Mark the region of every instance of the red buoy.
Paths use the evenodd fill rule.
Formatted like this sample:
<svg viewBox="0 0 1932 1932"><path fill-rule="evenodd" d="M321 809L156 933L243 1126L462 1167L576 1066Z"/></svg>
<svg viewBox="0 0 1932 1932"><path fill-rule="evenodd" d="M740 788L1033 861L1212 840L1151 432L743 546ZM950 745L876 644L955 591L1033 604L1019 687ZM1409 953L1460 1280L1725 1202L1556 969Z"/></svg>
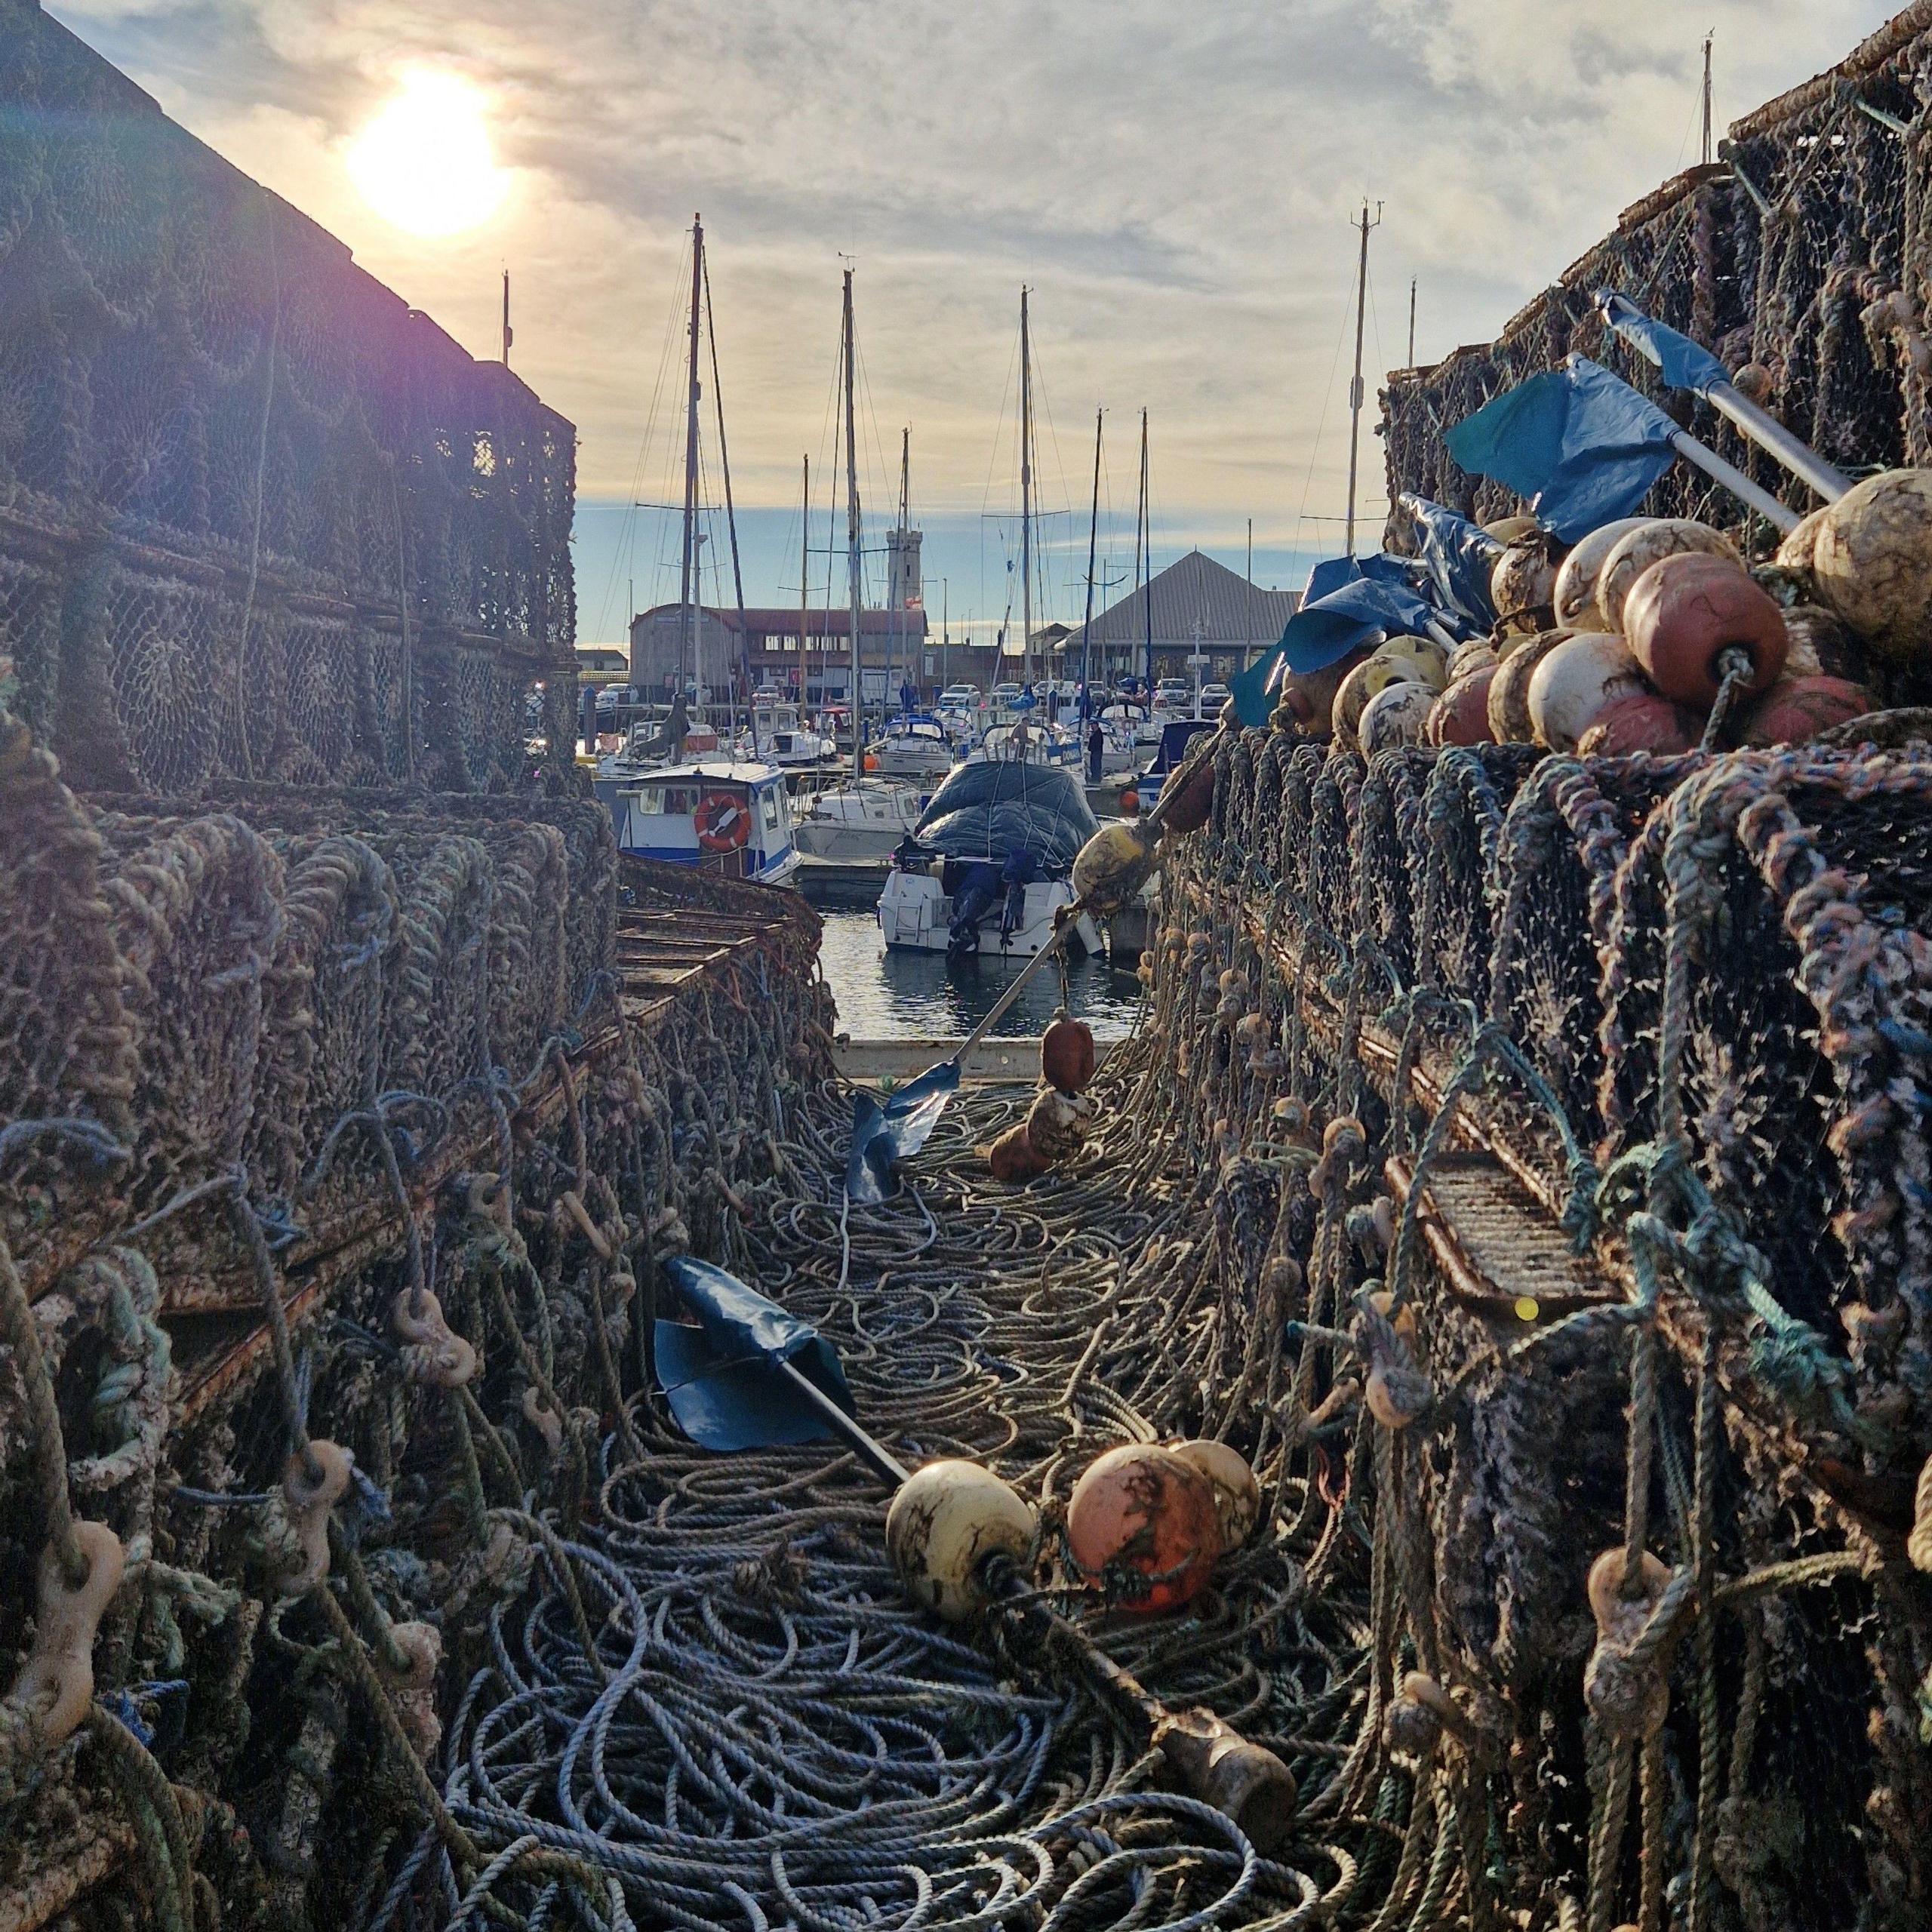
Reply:
<svg viewBox="0 0 1932 1932"><path fill-rule="evenodd" d="M1049 1025L1041 1037L1041 1063L1042 1077L1049 1085L1064 1093L1079 1094L1092 1081L1097 1063L1092 1029L1084 1022L1071 1019L1062 1012Z"/></svg>
<svg viewBox="0 0 1932 1932"><path fill-rule="evenodd" d="M1624 605L1627 643L1650 680L1666 697L1708 708L1718 696L1721 675L1719 659L1728 649L1742 649L1752 663L1749 691L1768 690L1783 672L1789 648L1783 617L1777 604L1739 566L1728 559L1697 552L1666 556L1646 569L1629 591Z"/></svg>
<svg viewBox="0 0 1932 1932"><path fill-rule="evenodd" d="M1100 1457L1079 1478L1069 1503L1066 1521L1067 1543L1075 1567L1087 1578L1133 1583L1123 1607L1153 1613L1186 1604L1207 1584L1222 1549L1220 1514L1213 1486L1201 1471L1164 1447L1142 1444L1119 1447Z"/></svg>
<svg viewBox="0 0 1932 1932"><path fill-rule="evenodd" d="M1761 747L1804 742L1826 731L1866 714L1874 708L1872 696L1864 688L1847 680L1829 676L1785 678L1771 688L1749 712L1741 741L1747 746Z"/></svg>
<svg viewBox="0 0 1932 1932"><path fill-rule="evenodd" d="M1623 699L1601 713L1583 735L1577 748L1580 755L1587 757L1621 757L1642 752L1663 755L1682 753L1694 749L1701 731L1696 721L1668 700L1653 693L1641 693Z"/></svg>
<svg viewBox="0 0 1932 1932"><path fill-rule="evenodd" d="M1428 742L1436 746L1466 746L1495 742L1487 714L1489 691L1500 666L1494 660L1455 679L1436 700L1429 715L1426 735Z"/></svg>

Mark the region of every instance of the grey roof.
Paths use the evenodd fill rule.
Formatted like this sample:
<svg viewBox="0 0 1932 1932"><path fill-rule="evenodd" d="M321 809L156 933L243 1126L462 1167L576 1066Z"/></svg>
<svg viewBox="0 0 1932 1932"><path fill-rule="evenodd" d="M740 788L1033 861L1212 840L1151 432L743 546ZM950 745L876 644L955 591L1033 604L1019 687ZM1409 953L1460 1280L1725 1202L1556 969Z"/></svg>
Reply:
<svg viewBox="0 0 1932 1932"><path fill-rule="evenodd" d="M1251 588L1244 578L1195 549L1154 576L1149 584L1094 617L1091 636L1095 646L1143 645L1147 635L1146 601L1152 598L1152 638L1155 649L1191 649L1198 638L1204 650L1224 650L1251 644L1257 648L1275 641L1300 604L1300 592ZM1065 642L1069 653L1082 647L1084 626L1075 625Z"/></svg>

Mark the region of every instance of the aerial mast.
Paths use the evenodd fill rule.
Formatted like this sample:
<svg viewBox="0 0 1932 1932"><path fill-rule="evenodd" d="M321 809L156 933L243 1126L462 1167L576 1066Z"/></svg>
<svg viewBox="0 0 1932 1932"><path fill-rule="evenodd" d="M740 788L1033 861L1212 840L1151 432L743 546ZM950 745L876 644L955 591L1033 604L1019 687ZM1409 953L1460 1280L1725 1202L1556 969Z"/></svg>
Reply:
<svg viewBox="0 0 1932 1932"><path fill-rule="evenodd" d="M808 697L809 662L808 640L808 629L810 470L809 453L803 456L803 480L801 518L801 611L798 700L802 718Z"/></svg>
<svg viewBox="0 0 1932 1932"><path fill-rule="evenodd" d="M1148 641L1148 703L1153 704L1153 512L1148 503L1148 411L1140 411L1140 528L1134 531L1134 576L1142 578L1140 612ZM1146 576L1142 577L1142 562L1146 562Z"/></svg>
<svg viewBox="0 0 1932 1932"><path fill-rule="evenodd" d="M740 552L737 534L722 401L715 324L707 267L703 272L704 313L709 346L721 467L732 558L736 605L739 624L739 675L743 687L746 727L750 735L754 758L758 755L755 712L752 704L753 685L750 656L750 635L746 615Z"/></svg>
<svg viewBox="0 0 1932 1932"><path fill-rule="evenodd" d="M1032 510L1030 352L1027 289L1023 285L1021 298L1021 443L1023 603L1023 686L1032 681L1031 636L1032 633L1031 518Z"/></svg>
<svg viewBox="0 0 1932 1932"><path fill-rule="evenodd" d="M1707 32L1703 46L1702 116L1701 159L1706 166L1712 162L1712 66L1713 32Z"/></svg>
<svg viewBox="0 0 1932 1932"><path fill-rule="evenodd" d="M693 264L690 306L687 438L681 585L682 623L678 693L688 679L696 683L698 627L694 594L696 586L699 428L700 394L700 298L703 278L703 238L700 216L694 214Z"/></svg>
<svg viewBox="0 0 1932 1932"><path fill-rule="evenodd" d="M1362 370L1368 237L1372 226L1380 224L1381 204L1377 204L1375 220L1371 220L1367 202L1364 199L1359 223L1360 240L1354 368L1350 392L1351 432L1346 534L1346 555L1355 556L1360 420L1365 394Z"/></svg>
<svg viewBox="0 0 1932 1932"><path fill-rule="evenodd" d="M1097 557L1097 518L1101 466L1103 408L1097 408L1095 451L1084 617L1082 631L1081 683L1091 689L1091 626L1092 622Z"/></svg>
<svg viewBox="0 0 1932 1932"><path fill-rule="evenodd" d="M909 426L902 430L902 463L897 558L897 578L894 586L894 658L903 651L907 657L906 678L916 685L917 680L912 678L905 618L909 591L906 546L909 534ZM888 665L888 700L891 694L892 663Z"/></svg>
<svg viewBox="0 0 1932 1932"><path fill-rule="evenodd" d="M863 736L861 722L860 617L863 579L861 517L857 472L854 401L854 334L853 297L853 271L849 266L844 272L843 318L844 392L846 415L846 449L848 503L848 546L852 724L854 733L854 773L855 783L862 780L863 771Z"/></svg>

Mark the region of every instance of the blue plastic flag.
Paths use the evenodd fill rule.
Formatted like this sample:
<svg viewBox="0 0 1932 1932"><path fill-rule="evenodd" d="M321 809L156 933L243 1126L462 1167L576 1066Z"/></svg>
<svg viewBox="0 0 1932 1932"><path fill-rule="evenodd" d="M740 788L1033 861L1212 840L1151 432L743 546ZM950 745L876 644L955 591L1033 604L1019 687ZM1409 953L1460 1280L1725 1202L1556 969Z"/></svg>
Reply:
<svg viewBox="0 0 1932 1932"><path fill-rule="evenodd" d="M721 1268L687 1255L668 1260L666 1269L697 1321L696 1325L660 1319L654 1338L657 1377L679 1427L699 1447L721 1451L839 1438L809 1401L774 1364L787 1361L848 1414L854 1410L851 1396L835 1352L817 1331Z"/></svg>
<svg viewBox="0 0 1932 1932"><path fill-rule="evenodd" d="M1418 548L1416 561L1426 580L1425 592L1443 611L1479 634L1491 629L1497 617L1490 595L1490 577L1504 546L1479 525L1432 501L1404 492L1398 499L1401 507L1412 518Z"/></svg>
<svg viewBox="0 0 1932 1932"><path fill-rule="evenodd" d="M958 1061L947 1060L928 1069L882 1103L863 1088L855 1095L853 1139L845 1175L845 1191L853 1204L874 1205L886 1199L897 1186L894 1170L898 1161L917 1152L926 1141L961 1078Z"/></svg>
<svg viewBox="0 0 1932 1932"><path fill-rule="evenodd" d="M1666 384L1707 395L1712 386L1730 383L1730 374L1716 357L1691 338L1644 313L1623 296L1605 289L1598 294L1597 305L1607 325L1660 370Z"/></svg>
<svg viewBox="0 0 1932 1932"><path fill-rule="evenodd" d="M1448 432L1444 441L1454 460L1465 471L1492 477L1528 500L1540 521L1562 541L1573 543L1604 524L1631 514L1675 457L1671 439L1680 432L1669 417L1632 388L1595 362L1573 354L1563 370L1540 374L1491 401Z"/></svg>

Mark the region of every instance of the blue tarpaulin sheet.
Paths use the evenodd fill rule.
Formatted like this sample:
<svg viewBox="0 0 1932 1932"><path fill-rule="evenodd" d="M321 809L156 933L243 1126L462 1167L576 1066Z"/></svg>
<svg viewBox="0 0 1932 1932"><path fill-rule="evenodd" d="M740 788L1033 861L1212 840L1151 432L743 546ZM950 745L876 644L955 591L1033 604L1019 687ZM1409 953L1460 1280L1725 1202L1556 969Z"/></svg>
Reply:
<svg viewBox="0 0 1932 1932"><path fill-rule="evenodd" d="M917 1152L926 1141L961 1078L958 1063L949 1060L935 1066L892 1094L884 1103L862 1088L855 1097L853 1140L845 1175L845 1192L854 1204L875 1204L886 1199L896 1186L893 1170L899 1160Z"/></svg>
<svg viewBox="0 0 1932 1932"><path fill-rule="evenodd" d="M787 1360L848 1414L853 1402L837 1355L823 1337L725 1271L692 1257L678 1256L666 1261L666 1269L697 1325L659 1320L654 1336L658 1379L678 1426L693 1442L706 1449L726 1452L772 1445L838 1439L830 1426L774 1363Z"/></svg>
<svg viewBox="0 0 1932 1932"><path fill-rule="evenodd" d="M956 765L930 800L912 835L921 848L952 859L990 858L1002 864L1009 855L1023 848L1032 851L1047 872L1062 873L1099 827L1077 777L1064 769L1001 758Z"/></svg>
<svg viewBox="0 0 1932 1932"><path fill-rule="evenodd" d="M1478 634L1490 631L1497 620L1490 592L1491 574L1504 546L1478 525L1442 506L1406 493L1398 500L1413 521L1417 550L1416 561L1419 574L1426 579L1426 593L1440 609Z"/></svg>
<svg viewBox="0 0 1932 1932"><path fill-rule="evenodd" d="M1493 478L1528 500L1540 521L1563 542L1573 543L1604 524L1631 514L1675 457L1670 442L1678 427L1653 403L1588 358L1573 355L1563 370L1538 374L1492 400L1449 432L1445 439L1450 453L1464 470Z"/></svg>
<svg viewBox="0 0 1932 1932"><path fill-rule="evenodd" d="M1381 635L1425 635L1435 613L1423 598L1401 581L1385 580L1379 574L1359 577L1300 608L1288 621L1280 641L1229 681L1243 726L1257 729L1266 724L1283 671L1303 675L1325 668ZM1400 565L1400 560L1377 558L1364 560L1370 564Z"/></svg>
<svg viewBox="0 0 1932 1932"><path fill-rule="evenodd" d="M1729 374L1715 355L1689 337L1644 313L1623 296L1606 290L1599 294L1597 303L1611 327L1659 369L1666 384L1706 395L1713 386L1730 383Z"/></svg>

